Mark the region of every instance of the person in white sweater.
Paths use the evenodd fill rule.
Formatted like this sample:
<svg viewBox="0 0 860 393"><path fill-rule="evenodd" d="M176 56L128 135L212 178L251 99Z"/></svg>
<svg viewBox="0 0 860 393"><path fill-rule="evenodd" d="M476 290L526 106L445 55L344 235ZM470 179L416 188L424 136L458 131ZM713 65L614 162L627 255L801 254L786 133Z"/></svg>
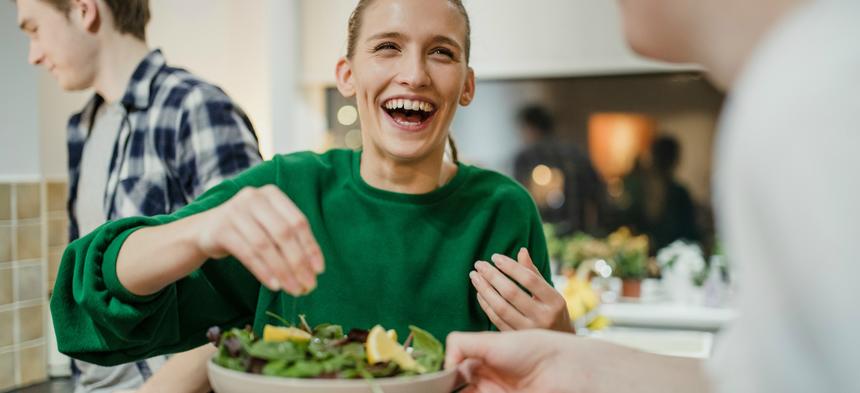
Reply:
<svg viewBox="0 0 860 393"><path fill-rule="evenodd" d="M567 334L535 331L449 335L447 346L447 367L459 366L471 384L468 390L482 392L772 392L860 392L856 368L860 361L860 341L855 337L860 321L856 281L860 274L856 245L860 234L860 179L855 172L860 166L860 134L856 115L860 110L860 23L860 2L843 0L620 0L628 41L637 52L656 59L703 64L715 83L730 92L720 123L715 179L718 229L740 278L737 302L742 316L719 338L713 359L702 361L649 354Z"/></svg>

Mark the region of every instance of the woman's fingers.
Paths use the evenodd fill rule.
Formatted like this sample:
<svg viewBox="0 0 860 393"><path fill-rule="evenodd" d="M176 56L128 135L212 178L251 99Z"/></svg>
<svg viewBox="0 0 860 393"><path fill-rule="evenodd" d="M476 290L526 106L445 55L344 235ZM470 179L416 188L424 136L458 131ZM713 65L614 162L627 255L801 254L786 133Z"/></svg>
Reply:
<svg viewBox="0 0 860 393"><path fill-rule="evenodd" d="M535 273L541 276L540 272L533 262L528 251L525 247L521 247L518 253L517 258L518 262L522 265L533 271Z"/></svg>
<svg viewBox="0 0 860 393"><path fill-rule="evenodd" d="M224 236L225 240L238 239L245 243L240 246L246 256L240 256L231 249L229 251L241 261L255 264L263 262L272 276L258 277L262 283L270 283L274 277L283 289L292 294L297 295L303 293L304 289L284 260L274 240L270 238L266 231L250 212L235 212L230 219L235 231L225 231ZM252 256L250 261L245 259L250 252Z"/></svg>
<svg viewBox="0 0 860 393"><path fill-rule="evenodd" d="M309 263L314 273L318 274L324 272L324 259L320 248L312 232L306 217L298 208L281 190L274 186L268 186L261 189L264 195L272 208L272 213L276 214L286 222L290 237L297 243L294 247L301 252L301 261Z"/></svg>
<svg viewBox="0 0 860 393"><path fill-rule="evenodd" d="M527 290L534 296L544 302L553 300L557 297L558 293L540 274L534 266L526 250L522 248L519 255L520 261L518 262L504 255L498 254L493 254L492 259L498 269L510 277Z"/></svg>
<svg viewBox="0 0 860 393"><path fill-rule="evenodd" d="M316 274L310 265L304 252L293 234L292 228L285 219L276 214L272 214L273 208L268 199L260 201L259 208L248 209L256 220L264 228L278 253L281 264L285 265L291 276L301 283L304 293L309 291L316 287Z"/></svg>
<svg viewBox="0 0 860 393"><path fill-rule="evenodd" d="M485 311L490 317L490 312L487 312L488 308L501 322L513 329L522 329L531 327L530 321L518 310L513 306L486 280L482 274L473 271L470 275L473 285L478 293L478 299ZM498 323L496 327L503 328Z"/></svg>
<svg viewBox="0 0 860 393"><path fill-rule="evenodd" d="M211 257L218 257L232 253L265 285L273 290L283 289L294 295L300 295L316 287L316 276L322 265L322 255L304 216L286 196L276 186L265 186L259 189L248 187L242 190L229 201L212 212L214 218L207 221L209 226L203 229L198 241L201 250Z"/></svg>
<svg viewBox="0 0 860 393"><path fill-rule="evenodd" d="M232 255L237 259L264 285L271 290L276 291L282 287L281 282L269 268L264 261L258 258L252 248L240 234L233 235L224 229L214 234L217 238L216 242L225 250L228 255Z"/></svg>
<svg viewBox="0 0 860 393"><path fill-rule="evenodd" d="M485 312L492 323L501 331L505 331L516 330L512 327L505 321L497 315L497 314L484 298L479 293L477 296L478 303Z"/></svg>
<svg viewBox="0 0 860 393"><path fill-rule="evenodd" d="M540 274L525 249L521 249L518 256L519 262L500 254L491 256L496 266L480 261L475 264L477 274L482 280L472 279L473 283L488 305L498 316L514 329L543 328L566 331L571 330L564 299Z"/></svg>
<svg viewBox="0 0 860 393"><path fill-rule="evenodd" d="M525 267L517 266L520 277L514 276L509 277L504 275L500 270L488 263L483 261L478 261L475 265L477 271L480 275L508 304L512 306L521 314L528 318L532 318L535 313L539 312L536 300L519 287L511 278L518 281L524 276L533 275Z"/></svg>

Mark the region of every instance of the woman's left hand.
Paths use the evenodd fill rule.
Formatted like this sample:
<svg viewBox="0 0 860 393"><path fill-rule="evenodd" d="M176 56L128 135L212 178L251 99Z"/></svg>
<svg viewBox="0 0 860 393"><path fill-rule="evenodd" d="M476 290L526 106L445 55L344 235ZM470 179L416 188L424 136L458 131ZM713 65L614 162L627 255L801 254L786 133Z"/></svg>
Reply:
<svg viewBox="0 0 860 393"><path fill-rule="evenodd" d="M540 274L525 248L521 248L516 261L504 255L495 254L491 257L496 267L485 261L476 262L474 271L470 273L470 279L477 292L478 302L490 319L501 331L539 328L567 332L573 331L565 300ZM521 286L531 293L524 291Z"/></svg>

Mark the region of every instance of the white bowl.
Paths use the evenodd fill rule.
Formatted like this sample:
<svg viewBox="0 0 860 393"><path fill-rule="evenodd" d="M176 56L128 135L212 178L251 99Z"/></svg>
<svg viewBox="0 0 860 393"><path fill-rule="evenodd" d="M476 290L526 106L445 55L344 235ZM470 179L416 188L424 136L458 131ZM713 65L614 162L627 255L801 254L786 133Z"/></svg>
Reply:
<svg viewBox="0 0 860 393"><path fill-rule="evenodd" d="M208 366L209 379L213 389L217 393L372 393L371 382L363 379L348 380L338 379L313 379L291 378L259 375L227 369L209 361ZM416 376L381 378L372 380L384 393L449 393L453 390L456 379L456 370L444 370L437 372Z"/></svg>

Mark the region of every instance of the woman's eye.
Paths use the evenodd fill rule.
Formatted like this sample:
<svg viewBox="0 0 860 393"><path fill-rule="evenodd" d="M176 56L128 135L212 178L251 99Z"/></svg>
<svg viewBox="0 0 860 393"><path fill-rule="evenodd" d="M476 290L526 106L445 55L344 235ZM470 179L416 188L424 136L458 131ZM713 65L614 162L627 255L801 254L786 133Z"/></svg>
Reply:
<svg viewBox="0 0 860 393"><path fill-rule="evenodd" d="M375 47L374 48L374 52L384 51L389 50L396 50L399 48L393 43L389 42L385 42L380 44Z"/></svg>
<svg viewBox="0 0 860 393"><path fill-rule="evenodd" d="M444 48L436 48L431 51L431 55L442 55L452 59L454 58L454 54L451 50Z"/></svg>

